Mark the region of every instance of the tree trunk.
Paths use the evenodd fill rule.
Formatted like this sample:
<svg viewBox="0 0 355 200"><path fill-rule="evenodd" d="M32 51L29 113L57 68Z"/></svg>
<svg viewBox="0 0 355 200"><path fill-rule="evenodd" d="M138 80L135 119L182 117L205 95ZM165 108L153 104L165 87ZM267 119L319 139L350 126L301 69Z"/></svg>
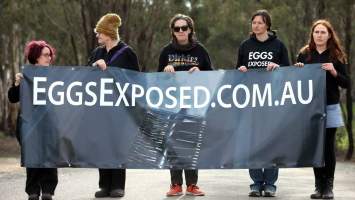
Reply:
<svg viewBox="0 0 355 200"><path fill-rule="evenodd" d="M346 53L348 56L348 62L347 69L349 76L350 78L351 76L351 67L352 63L351 58L351 52L352 36L351 31L352 33L351 17L352 19L352 9L353 5L352 0L346 0L345 11L346 16L345 21L345 49ZM352 159L354 149L354 145L352 127L353 114L352 105L352 84L350 83L349 87L346 92L346 100L347 116L346 129L347 131L349 144L347 152L345 159L348 160Z"/></svg>

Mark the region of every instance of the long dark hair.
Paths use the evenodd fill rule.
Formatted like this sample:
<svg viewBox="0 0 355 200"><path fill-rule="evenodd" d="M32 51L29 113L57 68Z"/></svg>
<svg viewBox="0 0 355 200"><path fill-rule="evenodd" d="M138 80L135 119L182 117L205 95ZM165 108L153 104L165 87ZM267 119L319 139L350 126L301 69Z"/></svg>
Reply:
<svg viewBox="0 0 355 200"><path fill-rule="evenodd" d="M174 30L173 29L176 21L180 20L184 20L186 21L189 28L190 28L191 32L188 36L188 39L190 43L192 43L196 41L195 31L194 26L194 22L191 17L190 17L186 15L180 14L176 14L170 21L170 27L172 39L176 44L177 42L177 40L174 34Z"/></svg>
<svg viewBox="0 0 355 200"><path fill-rule="evenodd" d="M311 29L309 36L308 44L303 47L299 52L304 54L316 50L316 45L314 41L313 34L314 30L316 26L321 25L325 26L330 35L330 37L327 42L327 48L330 52L330 58L332 62L336 62L337 60L344 64L347 63L346 53L344 51L339 38L336 33L335 30L329 21L324 19L320 19L320 20L315 21L312 26ZM310 58L306 58L306 60L310 60L312 58L308 57Z"/></svg>

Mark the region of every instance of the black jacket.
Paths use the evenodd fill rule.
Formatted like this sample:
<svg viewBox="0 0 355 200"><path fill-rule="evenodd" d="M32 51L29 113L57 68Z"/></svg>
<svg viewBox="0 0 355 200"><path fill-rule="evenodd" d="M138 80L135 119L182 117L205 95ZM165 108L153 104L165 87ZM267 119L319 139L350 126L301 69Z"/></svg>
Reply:
<svg viewBox="0 0 355 200"><path fill-rule="evenodd" d="M238 58L236 68L237 70L240 66L244 66L249 69L266 68L269 62L273 62L281 66L288 66L290 65L288 57L288 53L286 48L284 44L278 39L276 35L269 34L269 38L265 41L262 42L258 40L254 34L249 37L250 38L242 42L239 48Z"/></svg>
<svg viewBox="0 0 355 200"><path fill-rule="evenodd" d="M339 103L340 94L339 93L339 86L343 88L348 88L350 84L350 80L347 74L346 69L346 65L337 60L336 62L332 62L337 72L337 77L332 76L327 70L326 75L326 83L327 101L327 105L330 105ZM306 64L317 63L330 63L331 61L329 49L325 51L320 54L315 50L303 54L301 53L298 55L297 62L301 62Z"/></svg>
<svg viewBox="0 0 355 200"><path fill-rule="evenodd" d="M203 45L196 41L190 48L185 49L181 49L172 43L170 43L163 48L160 55L159 59L159 63L158 72L162 72L167 65L172 65L176 71L187 71L196 65L202 71L213 70L210 58L206 49Z"/></svg>
<svg viewBox="0 0 355 200"><path fill-rule="evenodd" d="M93 63L100 59L106 60L105 61L108 66L118 67L137 71L140 71L137 57L133 49L123 42L121 40L119 43L108 52L104 46L97 47L92 53L88 63L89 66L92 66ZM122 48L126 47L124 46L128 46L120 55L110 62L111 59L115 54L117 52Z"/></svg>
<svg viewBox="0 0 355 200"><path fill-rule="evenodd" d="M11 103L16 103L20 101L20 86L16 86L13 84L11 88L8 91L8 98ZM20 112L21 111L19 111L17 119L16 133L16 137L20 145L21 145L20 134L20 115L19 117Z"/></svg>

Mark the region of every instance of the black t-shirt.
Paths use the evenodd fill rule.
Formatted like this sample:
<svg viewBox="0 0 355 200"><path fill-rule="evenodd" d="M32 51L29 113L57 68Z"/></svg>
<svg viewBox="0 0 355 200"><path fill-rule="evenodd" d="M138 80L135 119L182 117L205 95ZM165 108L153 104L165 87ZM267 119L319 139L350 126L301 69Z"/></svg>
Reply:
<svg viewBox="0 0 355 200"><path fill-rule="evenodd" d="M266 68L269 63L272 62L277 64L281 66L288 66L290 65L288 57L288 53L286 48L284 44L278 39L277 39L276 35L269 35L269 38L265 41L262 42L258 40L254 34L250 38L242 42L239 48L238 58L236 68L237 70L240 66L244 66L249 69Z"/></svg>
<svg viewBox="0 0 355 200"><path fill-rule="evenodd" d="M317 53L319 52L315 50L307 53L300 53L297 58L297 62L300 62L305 64L318 63L333 63L335 69L336 69L337 73L337 77L332 76L328 70L326 73L326 83L327 101L327 105L330 105L339 103L340 94L339 93L339 86L343 88L348 88L350 84L350 80L347 74L346 69L346 65L342 63L338 60L336 62L332 62L330 56L330 52L331 51L327 50L321 53Z"/></svg>
<svg viewBox="0 0 355 200"><path fill-rule="evenodd" d="M108 66L117 67L133 70L138 71L140 71L139 68L138 60L136 55L132 48L123 42L121 40L119 43L108 52L104 46L97 47L92 53L88 64L90 66L95 62L100 59L106 60L105 61ZM117 52L121 50L121 48L125 48L120 55L116 57L111 61L111 60L115 55Z"/></svg>
<svg viewBox="0 0 355 200"><path fill-rule="evenodd" d="M176 48L174 44L170 43L163 48L160 55L159 59L159 63L158 72L162 72L167 65L172 65L176 71L187 71L193 67L197 66L202 71L213 70L211 64L210 58L207 51L201 44L197 42L197 43L187 49L182 49Z"/></svg>

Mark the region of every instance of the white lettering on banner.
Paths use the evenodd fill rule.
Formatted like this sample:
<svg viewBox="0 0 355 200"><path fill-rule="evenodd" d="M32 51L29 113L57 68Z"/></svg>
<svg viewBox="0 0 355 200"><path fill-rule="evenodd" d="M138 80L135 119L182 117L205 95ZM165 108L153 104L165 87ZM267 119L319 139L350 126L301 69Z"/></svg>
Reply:
<svg viewBox="0 0 355 200"><path fill-rule="evenodd" d="M90 103L89 101L85 101L85 105L88 106L94 106L96 103L97 102L97 98L96 94L92 91L90 89L91 86L96 87L97 85L97 83L95 82L90 82L86 84L85 89L86 93L90 96L92 97L92 101Z"/></svg>
<svg viewBox="0 0 355 200"><path fill-rule="evenodd" d="M252 107L256 107L257 97L260 106L263 107L267 96L268 104L268 106L272 106L272 99L271 84L269 83L268 82L265 86L264 92L262 97L261 98L261 93L258 84L253 84L253 94Z"/></svg>
<svg viewBox="0 0 355 200"><path fill-rule="evenodd" d="M33 84L34 89L33 92L33 104L36 105L46 105L46 101L44 100L39 100L38 97L38 93L44 93L46 92L45 88L39 88L38 83L41 82L46 82L47 80L47 78L45 77L34 77Z"/></svg>
<svg viewBox="0 0 355 200"><path fill-rule="evenodd" d="M57 102L54 98L53 95L53 91L56 86L64 86L64 82L60 81L55 81L57 82L52 83L49 88L48 91L49 96L48 94L48 96L51 103L52 102L53 105L64 105L64 92L57 92L57 96L59 96L59 100Z"/></svg>
<svg viewBox="0 0 355 200"><path fill-rule="evenodd" d="M85 83L78 81L67 83L61 81L47 82L47 77L34 77L33 84L33 105L46 105L49 103L56 106L60 106L66 103L73 106L111 106L113 107L124 106L128 107L137 105L137 103L144 103L153 108L166 108L170 109L179 108L195 108L197 109L211 106L213 108L217 106L224 108L230 108L233 106L240 109L251 107L251 108L269 106L282 106L288 104L294 105L299 104L306 105L312 102L314 94L313 81L311 80L303 81L299 80L291 82L287 81L282 84L277 86L278 90L274 93L273 85L269 83L247 85L243 84L231 85L222 85L214 91L211 92L206 86L187 86L162 88L155 86L145 88L141 85L137 84L114 82L113 78L101 78L99 83L93 81ZM276 94L283 94L277 97ZM217 94L212 97L211 94ZM215 98L216 102L212 102Z"/></svg>
<svg viewBox="0 0 355 200"><path fill-rule="evenodd" d="M78 99L77 101L74 101L71 96L71 91L74 86L82 86L82 82L76 82L78 81L74 82L70 84L69 85L67 91L68 91L67 94L67 99L69 104L76 106L78 106L82 104L83 94L80 92L76 92L75 95ZM64 100L63 101L64 103Z"/></svg>
<svg viewBox="0 0 355 200"><path fill-rule="evenodd" d="M111 78L102 78L101 80L100 89L101 87L100 92L100 106L113 106L113 102L105 101L105 95L108 94L113 94L113 91L111 90L106 89L105 87L106 83L113 83L113 79Z"/></svg>

